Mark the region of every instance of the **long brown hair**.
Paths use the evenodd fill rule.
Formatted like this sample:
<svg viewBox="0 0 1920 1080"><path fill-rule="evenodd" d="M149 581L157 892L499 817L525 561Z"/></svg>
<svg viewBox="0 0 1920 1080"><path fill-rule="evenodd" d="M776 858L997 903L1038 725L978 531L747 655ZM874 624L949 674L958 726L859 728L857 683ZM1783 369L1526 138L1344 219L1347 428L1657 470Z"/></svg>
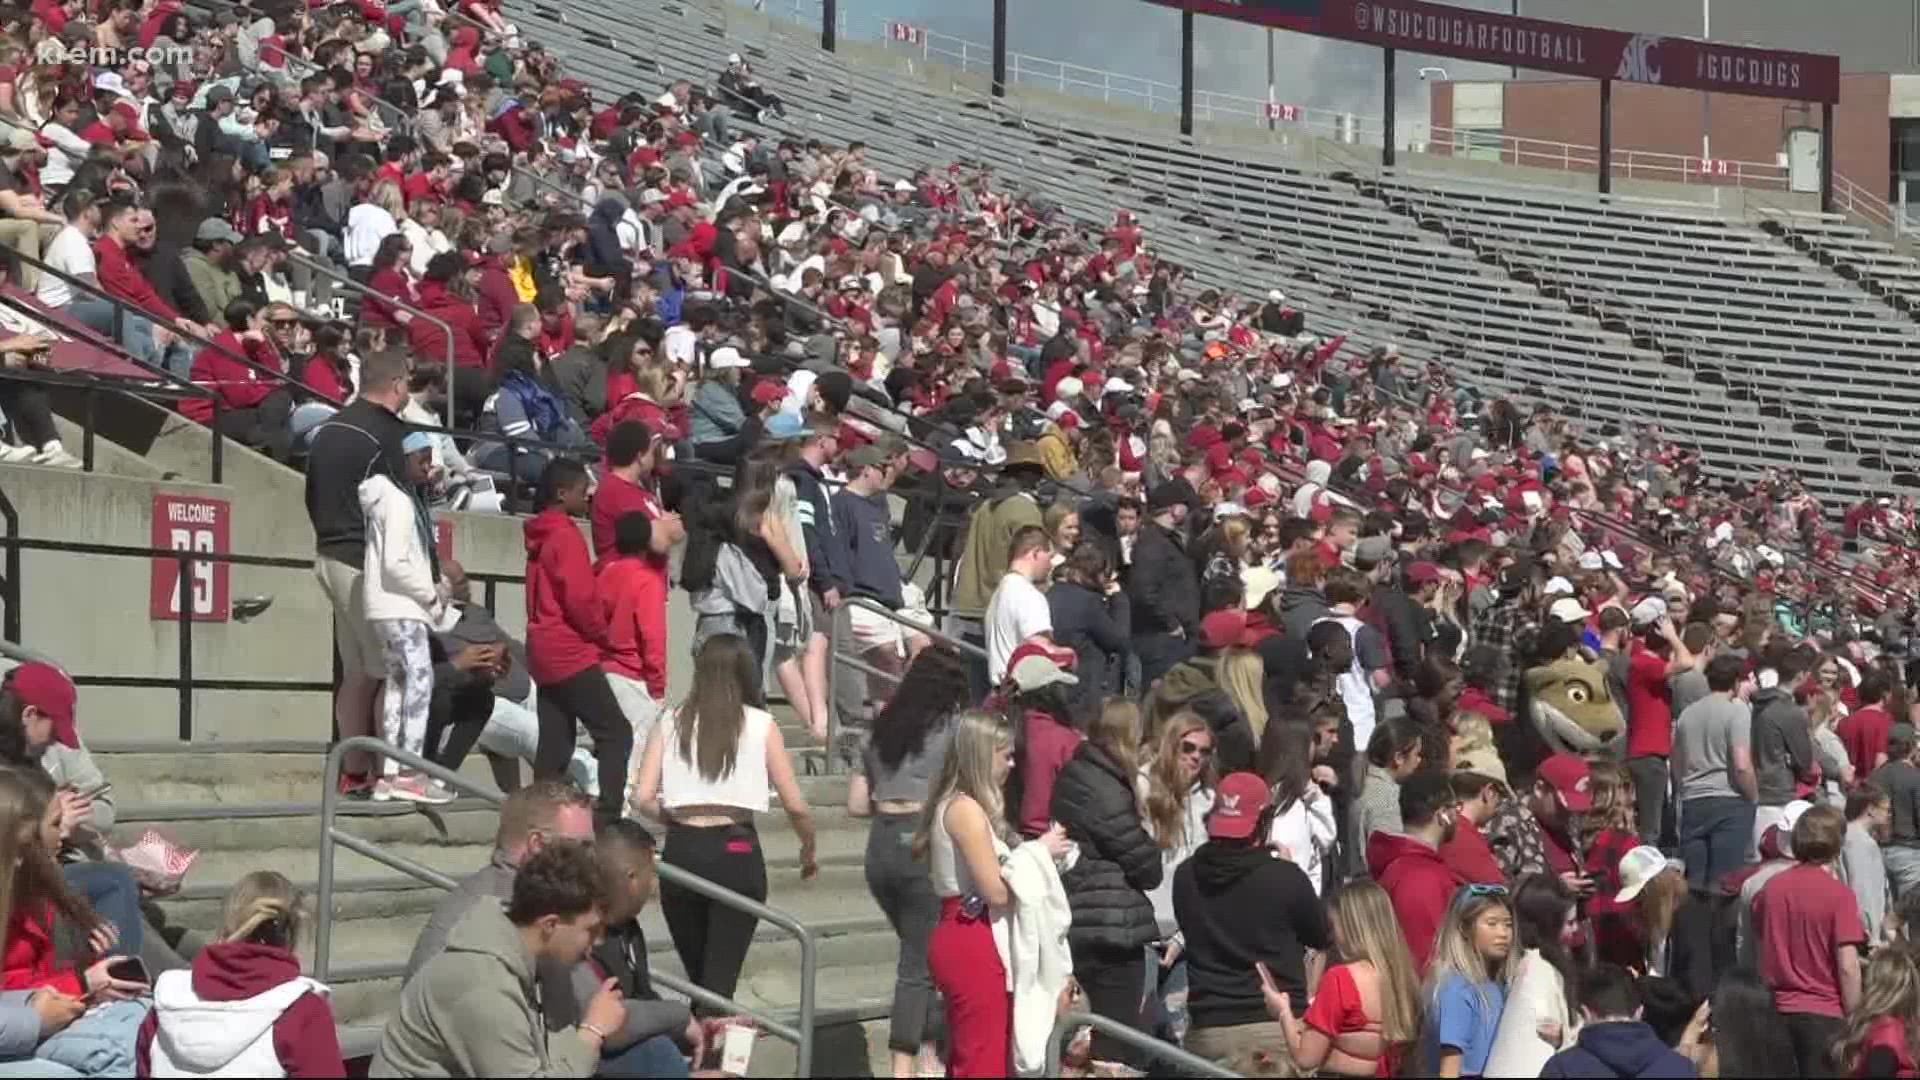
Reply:
<svg viewBox="0 0 1920 1080"><path fill-rule="evenodd" d="M1867 1040L1873 1028L1885 1017L1900 1022L1906 1045L1910 1048L1920 1046L1920 960L1909 943L1896 943L1876 950L1863 971L1859 1004L1849 1014L1841 1036L1836 1042L1832 1052L1840 1067L1840 1075L1859 1075L1865 1057Z"/></svg>
<svg viewBox="0 0 1920 1080"><path fill-rule="evenodd" d="M1086 733L1087 741L1113 759L1129 777L1135 772L1141 720L1140 709L1131 699L1115 696L1107 699L1097 714L1091 718Z"/></svg>
<svg viewBox="0 0 1920 1080"><path fill-rule="evenodd" d="M1144 808L1148 829L1162 850L1171 850L1186 843L1186 806L1191 794L1191 786L1183 782L1180 775L1179 748L1182 739L1197 731L1210 731L1208 724L1197 713L1183 710L1172 715L1163 726L1152 761L1147 766L1148 786ZM1200 786L1210 789L1217 784L1213 760L1210 756L1204 762L1196 780Z"/></svg>
<svg viewBox="0 0 1920 1080"><path fill-rule="evenodd" d="M51 779L37 768L0 766L0 927L8 926L15 908L23 910L29 918L44 918L48 908L86 934L101 923L89 905L68 887L57 861L57 854L42 843L41 826L56 793Z"/></svg>
<svg viewBox="0 0 1920 1080"><path fill-rule="evenodd" d="M1678 912L1690 899L1687 883L1684 874L1677 870L1669 868L1655 875L1643 888L1638 901L1639 912L1647 931L1647 941L1657 947L1666 941Z"/></svg>
<svg viewBox="0 0 1920 1080"><path fill-rule="evenodd" d="M707 639L697 654L692 684L676 716L677 751L705 780L716 781L730 774L735 767L749 693L755 681L755 656L743 637L733 634L717 634Z"/></svg>

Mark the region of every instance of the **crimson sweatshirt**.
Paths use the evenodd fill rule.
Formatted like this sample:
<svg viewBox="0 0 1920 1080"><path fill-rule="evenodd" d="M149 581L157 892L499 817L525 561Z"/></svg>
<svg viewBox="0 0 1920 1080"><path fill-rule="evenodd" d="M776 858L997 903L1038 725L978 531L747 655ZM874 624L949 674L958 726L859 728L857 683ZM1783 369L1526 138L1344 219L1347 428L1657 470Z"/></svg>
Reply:
<svg viewBox="0 0 1920 1080"><path fill-rule="evenodd" d="M528 563L525 585L529 674L539 686L555 685L598 666L609 649L607 620L599 599L588 543L575 522L559 507L550 508L527 520L524 526Z"/></svg>
<svg viewBox="0 0 1920 1080"><path fill-rule="evenodd" d="M1414 837L1377 831L1371 835L1365 853L1369 873L1387 893L1416 965L1418 975L1424 976L1432 950L1457 887L1464 883L1434 848Z"/></svg>
<svg viewBox="0 0 1920 1080"><path fill-rule="evenodd" d="M609 670L645 683L654 701L664 701L667 689L666 674L667 603L669 587L667 562L646 555L614 557L603 564L598 579L601 600L607 616L609 648L606 663Z"/></svg>
<svg viewBox="0 0 1920 1080"><path fill-rule="evenodd" d="M201 348L191 365L190 378L195 385L215 391L228 409L247 409L256 407L279 387L279 383L270 376L247 366L233 356L245 356L261 368L284 373L284 364L275 348L265 340L242 340L238 332L227 330L213 338L210 346ZM186 397L180 401L181 414L201 424L211 423L214 412L212 400Z"/></svg>
<svg viewBox="0 0 1920 1080"><path fill-rule="evenodd" d="M249 942L235 942L210 945L197 955L191 969L191 991L204 1003L239 1002L256 997L301 976L299 959L287 949ZM292 1003L273 1024L273 1045L279 1061L289 1077L340 1077L346 1075L332 1011L325 997L309 992ZM149 1013L139 1031L135 1046L137 1076L152 1076L151 1051L162 1021L161 1009ZM188 1048L182 1047L174 1053L176 1064Z"/></svg>

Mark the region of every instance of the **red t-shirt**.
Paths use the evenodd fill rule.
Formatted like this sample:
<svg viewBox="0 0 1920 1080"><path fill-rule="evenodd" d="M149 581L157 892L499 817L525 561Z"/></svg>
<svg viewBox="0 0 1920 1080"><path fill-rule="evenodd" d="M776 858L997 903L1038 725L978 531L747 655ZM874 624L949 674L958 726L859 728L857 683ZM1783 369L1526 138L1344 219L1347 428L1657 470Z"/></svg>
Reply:
<svg viewBox="0 0 1920 1080"><path fill-rule="evenodd" d="M1626 683L1628 735L1627 757L1631 758L1645 756L1667 757L1671 754L1673 723L1670 688L1667 679L1667 661L1636 640L1631 651Z"/></svg>
<svg viewBox="0 0 1920 1080"><path fill-rule="evenodd" d="M1860 1050L1862 1064L1875 1049L1884 1049L1892 1055L1897 1066L1893 1075L1905 1078L1920 1076L1920 1068L1907 1044L1905 1029L1902 1020L1895 1016L1883 1016L1874 1021Z"/></svg>
<svg viewBox="0 0 1920 1080"><path fill-rule="evenodd" d="M662 512L661 506L652 492L610 472L604 477L593 498L591 509L591 525L594 554L597 568L615 555L616 524L621 517L635 511L645 513L650 520L659 518Z"/></svg>
<svg viewBox="0 0 1920 1080"><path fill-rule="evenodd" d="M1840 720L1836 727L1836 732L1846 750L1857 775L1863 778L1875 769L1879 756L1886 753L1893 719L1880 705L1870 705L1853 712Z"/></svg>
<svg viewBox="0 0 1920 1080"><path fill-rule="evenodd" d="M1760 973L1774 992L1780 1012L1843 1017L1835 951L1846 944L1863 947L1867 939L1856 898L1851 889L1823 867L1802 863L1776 875L1754 896L1751 921L1759 937Z"/></svg>
<svg viewBox="0 0 1920 1080"><path fill-rule="evenodd" d="M1368 1016L1350 964L1343 964L1327 969L1302 1020L1308 1026L1333 1039L1343 1034L1364 1033L1379 1034L1380 1022ZM1394 1055L1390 1050L1376 1062L1375 1077L1389 1077L1393 1075Z"/></svg>
<svg viewBox="0 0 1920 1080"><path fill-rule="evenodd" d="M1439 852L1444 862L1465 882L1492 885L1506 885L1506 879L1484 836L1473 822L1462 816L1457 820L1453 837L1440 846Z"/></svg>

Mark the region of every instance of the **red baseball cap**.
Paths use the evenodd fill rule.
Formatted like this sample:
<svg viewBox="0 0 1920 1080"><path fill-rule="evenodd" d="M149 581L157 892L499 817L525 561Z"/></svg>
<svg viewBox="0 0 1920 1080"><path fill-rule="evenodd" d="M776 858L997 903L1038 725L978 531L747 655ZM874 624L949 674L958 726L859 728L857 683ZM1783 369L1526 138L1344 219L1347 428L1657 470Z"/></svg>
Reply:
<svg viewBox="0 0 1920 1080"><path fill-rule="evenodd" d="M1592 809L1590 769L1586 761L1575 755L1562 753L1550 756L1541 763L1536 772L1537 777L1548 782L1556 791L1570 812L1585 813Z"/></svg>
<svg viewBox="0 0 1920 1080"><path fill-rule="evenodd" d="M788 388L784 383L770 379L763 379L755 384L751 392L751 399L755 404L762 405L777 403L783 401L788 393Z"/></svg>
<svg viewBox="0 0 1920 1080"><path fill-rule="evenodd" d="M1246 632L1247 618L1245 610L1223 609L1208 614L1201 620L1200 635L1202 644L1208 649L1219 650L1241 644Z"/></svg>
<svg viewBox="0 0 1920 1080"><path fill-rule="evenodd" d="M27 663L13 670L7 681L7 688L25 705L46 714L52 722L52 734L55 741L72 748L79 746L76 722L77 691L73 682L55 666L43 663Z"/></svg>
<svg viewBox="0 0 1920 1080"><path fill-rule="evenodd" d="M1206 818L1209 838L1236 840L1244 840L1252 835L1268 805L1270 796L1267 784L1257 774L1242 771L1230 774L1219 783L1213 807Z"/></svg>
<svg viewBox="0 0 1920 1080"><path fill-rule="evenodd" d="M1407 571L1407 580L1409 585L1417 588L1442 579L1442 572L1439 566L1431 562L1422 561L1413 563Z"/></svg>

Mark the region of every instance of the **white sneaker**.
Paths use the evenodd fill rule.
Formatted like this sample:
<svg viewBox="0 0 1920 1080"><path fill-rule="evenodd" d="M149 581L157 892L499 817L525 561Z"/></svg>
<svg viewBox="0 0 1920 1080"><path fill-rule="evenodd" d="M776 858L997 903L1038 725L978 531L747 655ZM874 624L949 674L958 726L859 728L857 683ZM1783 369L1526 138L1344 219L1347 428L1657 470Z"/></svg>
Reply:
<svg viewBox="0 0 1920 1080"><path fill-rule="evenodd" d="M78 469L84 464L81 459L69 453L57 442L50 442L31 457L31 463L47 467Z"/></svg>
<svg viewBox="0 0 1920 1080"><path fill-rule="evenodd" d="M456 795L439 784L418 773L402 772L396 776L380 780L376 786L372 798L377 801L399 800L434 805L444 804L454 801Z"/></svg>
<svg viewBox="0 0 1920 1080"><path fill-rule="evenodd" d="M24 464L31 463L38 453L34 448L22 445L0 444L0 464Z"/></svg>

